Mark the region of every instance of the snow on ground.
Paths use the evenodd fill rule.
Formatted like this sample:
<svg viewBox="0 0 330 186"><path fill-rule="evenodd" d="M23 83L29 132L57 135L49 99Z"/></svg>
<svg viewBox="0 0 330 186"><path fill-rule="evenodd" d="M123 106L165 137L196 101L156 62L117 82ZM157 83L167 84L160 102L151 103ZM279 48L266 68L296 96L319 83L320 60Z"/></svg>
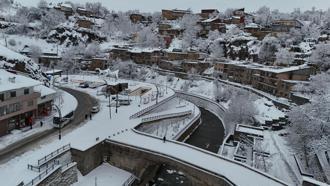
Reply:
<svg viewBox="0 0 330 186"><path fill-rule="evenodd" d="M30 46L34 45L35 46L39 46L43 53L50 53L54 54L58 53L60 54L62 50L62 46L51 43L49 43L45 40L41 39L31 36L19 35L15 35L3 34L1 38L0 36L0 44L4 45L5 47L5 37L8 44L7 45L8 48L17 52L26 51L24 52L29 51L25 49L24 50L25 46ZM14 45L10 45L9 42L10 40L14 40L16 44Z"/></svg>
<svg viewBox="0 0 330 186"><path fill-rule="evenodd" d="M58 95L56 99L54 100L54 104L58 106L60 106L59 107L61 111L62 116L64 116L77 109L78 103L75 97L68 93L60 89L58 89ZM58 114L55 115L58 116Z"/></svg>
<svg viewBox="0 0 330 186"><path fill-rule="evenodd" d="M11 73L3 69L0 69L0 92L3 92L12 90L19 89L27 87L32 87L37 86L42 84L42 82L29 78L24 76ZM0 50L1 52L1 48L0 46Z"/></svg>
<svg viewBox="0 0 330 186"><path fill-rule="evenodd" d="M59 142L55 137L41 144L1 165L0 166L0 179L3 180L5 185L16 185L23 180L26 184L37 174L27 169L27 163L36 164L37 160L54 150L66 144L70 143L73 148L80 150L85 150L106 138L139 147L166 154L207 169L208 170L224 175L238 185L255 185L254 180L258 180L259 185L281 185L280 183L271 179L267 178L257 171L242 167L241 165L201 150L196 150L196 148L191 146L179 143L175 143L170 141L163 143L161 139L151 138L147 136L136 133L131 129L140 123L140 119L129 119L130 115L146 107L153 105L156 101L146 104L142 104L141 107L138 106L139 100L133 98L131 106L123 106L118 108L118 114L112 110L112 119L109 118L109 111L107 105L107 101L105 97L99 96L101 108L99 113L95 114L93 118L79 128L63 136ZM97 95L97 89L78 89L89 93L93 96ZM170 89L168 94L159 100L160 101L175 93ZM154 92L156 88L149 84L141 83L141 86L149 86ZM89 80L98 80L98 76L90 77L84 77ZM69 86L72 87L77 86L77 84ZM235 174L238 172L242 173L239 175Z"/></svg>
<svg viewBox="0 0 330 186"><path fill-rule="evenodd" d="M122 185L125 181L129 179L132 174L128 172L113 166L107 163L104 163L98 167L85 176L79 175L78 178L78 182L73 184L72 186L90 186L94 185L101 186L107 186L111 185L112 186L122 186Z"/></svg>
<svg viewBox="0 0 330 186"><path fill-rule="evenodd" d="M11 50L4 46L0 44L0 56L2 56L6 58L8 60L13 60L24 61L28 61L31 59L27 57L12 50Z"/></svg>
<svg viewBox="0 0 330 186"><path fill-rule="evenodd" d="M300 175L299 171L293 156L294 154L294 150L290 149L285 138L278 135L283 132L284 134L285 130L280 130L282 131L264 131L264 140L268 142L269 147L269 151L271 155L270 158L271 166L269 171L268 169L268 172L276 177L281 179L289 183L295 184L299 184L300 183L296 183L296 180L300 180L302 179Z"/></svg>
<svg viewBox="0 0 330 186"><path fill-rule="evenodd" d="M11 131L11 133L4 136L0 138L0 150L1 150L7 147L7 146L19 141L36 134L52 129L53 127L52 122L53 124L53 117L58 115L56 111L53 111L50 116L45 117L36 119L32 129L31 130L29 126L18 130L18 129ZM76 109L77 105L77 100L70 94L66 92L59 89L58 90L58 95L55 99L54 103L58 105L59 105L60 108L63 116L67 114ZM48 92L41 91L42 94L52 93L55 91L51 91L44 88L40 88L43 86L37 86L36 89L39 90L47 90ZM41 120L43 122L43 126L39 125Z"/></svg>
<svg viewBox="0 0 330 186"><path fill-rule="evenodd" d="M160 107L156 109L151 113L142 117L145 118L164 115L167 114L173 114L181 112L191 111L193 113L189 115L171 118L166 119L143 124L140 126L138 130L142 131L155 136L162 137L166 136L167 139L174 139L184 129L189 126L200 113L200 110L193 104L187 101L183 100L179 98L174 98Z"/></svg>
<svg viewBox="0 0 330 186"><path fill-rule="evenodd" d="M285 115L283 112L276 108L272 102L265 98L259 98L261 99L257 99L254 103L255 106L257 111L258 111L258 115L255 116L256 120L262 124L265 124L265 121L270 121L285 117Z"/></svg>
<svg viewBox="0 0 330 186"><path fill-rule="evenodd" d="M14 143L21 140L33 135L53 128L52 121L53 123L53 114L48 117L43 118L41 119L37 119L34 124L32 129L31 130L29 126L18 130L19 129L12 130L11 133L4 136L0 137L0 150L1 150ZM41 128L40 124L40 120L41 121L43 122L43 126Z"/></svg>

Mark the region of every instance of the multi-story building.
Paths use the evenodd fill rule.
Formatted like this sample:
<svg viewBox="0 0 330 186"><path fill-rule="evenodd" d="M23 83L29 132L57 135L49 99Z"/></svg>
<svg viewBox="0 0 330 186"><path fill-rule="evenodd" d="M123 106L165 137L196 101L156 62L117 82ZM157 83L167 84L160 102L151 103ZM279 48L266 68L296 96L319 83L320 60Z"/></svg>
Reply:
<svg viewBox="0 0 330 186"><path fill-rule="evenodd" d="M4 135L8 133L12 130L32 125L34 120L38 115L38 103L40 107L40 113L43 111L44 114L49 114L51 107L51 103L53 99L48 99L50 94L55 95L55 92L51 89L45 87L39 92L34 88L38 86L43 86L41 82L31 79L27 77L11 73L6 71L7 70L0 69L0 136Z"/></svg>
<svg viewBox="0 0 330 186"><path fill-rule="evenodd" d="M295 66L289 67L281 67L267 66L259 64L246 62L232 61L227 61L223 61L214 63L214 68L220 78L224 79L228 79L232 81L244 84L251 85L255 88L262 91L269 93L273 95L288 98L292 97L291 96L292 87L297 83L301 81L307 81L311 75L315 73L314 68L306 65Z"/></svg>
<svg viewBox="0 0 330 186"><path fill-rule="evenodd" d="M273 32L286 32L290 31L290 29L294 28L298 29L302 28L304 24L300 21L295 19L290 19L286 20L284 19L280 19L278 20L274 20L272 23L271 27Z"/></svg>

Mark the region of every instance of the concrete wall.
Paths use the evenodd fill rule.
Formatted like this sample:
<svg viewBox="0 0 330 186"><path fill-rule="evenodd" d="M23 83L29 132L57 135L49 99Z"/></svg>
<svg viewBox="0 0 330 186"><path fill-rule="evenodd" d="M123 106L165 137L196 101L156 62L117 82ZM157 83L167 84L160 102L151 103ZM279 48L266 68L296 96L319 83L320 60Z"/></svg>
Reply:
<svg viewBox="0 0 330 186"><path fill-rule="evenodd" d="M145 181L142 176L149 166L156 166L162 164L167 164L185 173L188 179L192 181L193 185L213 186L231 185L229 181L222 177L223 176L213 174L205 170L178 160L173 159L165 155L146 150L124 145L120 143L107 140L98 144L91 148L84 151L73 149L72 150L73 159L78 163L77 167L83 175L87 174L95 168L99 166L104 160L112 165L129 172L140 178L140 182Z"/></svg>
<svg viewBox="0 0 330 186"><path fill-rule="evenodd" d="M112 142L108 141L105 146L110 153L109 163L115 166L130 172L140 178L142 183L143 179L140 177L146 169L150 166L155 166L161 164L166 164L171 166L178 170L184 172L193 185L201 185L205 186L218 185L218 186L225 185L230 185L230 183L220 176L215 175L191 165L189 165L184 162L172 159L161 154L155 153L145 150L126 146L119 143Z"/></svg>
<svg viewBox="0 0 330 186"><path fill-rule="evenodd" d="M72 166L65 169L59 168L56 169L50 174L40 182L37 184L35 185L40 186L67 186L72 184L78 181L77 166L77 164L73 164Z"/></svg>
<svg viewBox="0 0 330 186"><path fill-rule="evenodd" d="M60 184L61 178L61 170L62 169L58 168L57 169L52 172L52 173L48 175L48 177L44 179L39 183L36 185L41 186L58 186Z"/></svg>
<svg viewBox="0 0 330 186"><path fill-rule="evenodd" d="M224 126L225 131L225 136L227 135L234 130L234 126L231 126L225 123L223 118L224 118L226 110L224 107L212 100L198 95L187 93L179 91L176 91L176 95L179 97L189 101L198 106L204 108L209 111L216 115L222 122L221 124Z"/></svg>
<svg viewBox="0 0 330 186"><path fill-rule="evenodd" d="M61 180L59 185L64 185L62 186L70 185L78 181L78 176L77 172L78 172L77 168L77 164L74 164L73 166L63 170L62 168L62 173Z"/></svg>
<svg viewBox="0 0 330 186"><path fill-rule="evenodd" d="M72 148L71 151L72 158L73 162L77 162L77 167L83 176L87 174L97 167L103 162L103 158L105 153L105 149L102 148L103 144L101 143L98 144L84 151L82 151L75 149Z"/></svg>

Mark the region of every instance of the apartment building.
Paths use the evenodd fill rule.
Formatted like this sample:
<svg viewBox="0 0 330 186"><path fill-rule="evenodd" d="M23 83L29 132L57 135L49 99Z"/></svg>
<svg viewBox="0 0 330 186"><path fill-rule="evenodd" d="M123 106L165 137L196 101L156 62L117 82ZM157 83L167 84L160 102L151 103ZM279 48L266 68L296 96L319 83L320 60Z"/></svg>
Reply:
<svg viewBox="0 0 330 186"><path fill-rule="evenodd" d="M214 68L220 78L225 79L244 84L251 85L255 88L262 91L269 93L273 95L286 98L290 98L292 89L294 85L302 81L306 81L309 79L310 75L315 74L315 69L307 65L304 65L288 67L267 66L259 64L247 62L233 61L222 61L214 63Z"/></svg>
<svg viewBox="0 0 330 186"><path fill-rule="evenodd" d="M7 70L0 69L0 136L4 135L8 133L12 130L21 128L32 125L35 119L38 115L38 105L40 114L42 110L45 114L49 114L51 107L51 103L54 99L48 97L51 95L55 96L55 91L46 87L39 91L34 87L43 86L41 82L31 79L27 77L11 73L6 71ZM47 109L48 113L44 110Z"/></svg>

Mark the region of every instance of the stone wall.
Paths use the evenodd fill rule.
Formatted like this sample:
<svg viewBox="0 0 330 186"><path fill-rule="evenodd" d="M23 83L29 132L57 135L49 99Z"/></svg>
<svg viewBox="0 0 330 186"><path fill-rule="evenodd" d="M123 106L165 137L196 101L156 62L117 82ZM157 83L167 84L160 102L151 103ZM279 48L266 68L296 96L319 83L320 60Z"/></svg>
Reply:
<svg viewBox="0 0 330 186"><path fill-rule="evenodd" d="M44 179L39 183L36 185L41 186L58 186L60 183L62 174L61 172L61 168L59 167L56 169Z"/></svg>
<svg viewBox="0 0 330 186"><path fill-rule="evenodd" d="M78 181L78 176L77 172L78 172L77 168L77 164L76 163L74 164L70 167L63 170L62 168L62 173L61 178L60 185L70 185Z"/></svg>
<svg viewBox="0 0 330 186"><path fill-rule="evenodd" d="M41 186L65 186L70 185L78 181L78 177L77 164L75 163L71 166L69 167L64 169L60 167L54 169L52 173L50 174L36 185Z"/></svg>

